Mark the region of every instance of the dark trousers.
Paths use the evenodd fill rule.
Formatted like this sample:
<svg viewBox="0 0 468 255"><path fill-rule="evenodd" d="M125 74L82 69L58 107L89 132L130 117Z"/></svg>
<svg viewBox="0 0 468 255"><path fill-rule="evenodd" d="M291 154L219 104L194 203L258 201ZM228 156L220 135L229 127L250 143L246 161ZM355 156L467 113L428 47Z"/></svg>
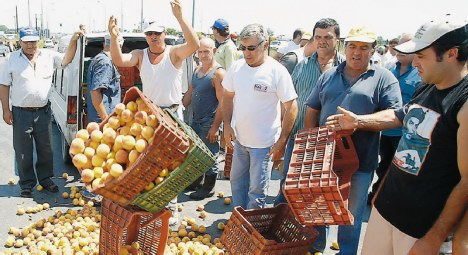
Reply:
<svg viewBox="0 0 468 255"><path fill-rule="evenodd" d="M377 193L378 188L388 169L392 161L399 142L401 136L391 136L381 135L379 148L380 162L376 171L377 177L378 177L377 181L373 184L371 192L373 194Z"/></svg>
<svg viewBox="0 0 468 255"><path fill-rule="evenodd" d="M52 127L50 106L49 105L36 111L30 111L17 107L13 107L12 111L13 115L13 145L15 152L15 159L17 164L19 176L19 184L22 189L33 189L37 182L41 183L53 176L53 153L51 144L52 138L51 133ZM37 160L34 169L33 156L34 144L36 145Z"/></svg>

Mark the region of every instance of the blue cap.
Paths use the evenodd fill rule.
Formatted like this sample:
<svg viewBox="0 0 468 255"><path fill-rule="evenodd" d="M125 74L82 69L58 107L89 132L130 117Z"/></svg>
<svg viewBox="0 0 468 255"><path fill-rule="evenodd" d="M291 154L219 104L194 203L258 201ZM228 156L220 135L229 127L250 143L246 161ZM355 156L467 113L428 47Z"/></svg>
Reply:
<svg viewBox="0 0 468 255"><path fill-rule="evenodd" d="M210 28L215 28L220 30L224 30L229 28L229 25L227 21L223 19L217 19L214 23L212 27Z"/></svg>
<svg viewBox="0 0 468 255"><path fill-rule="evenodd" d="M39 41L40 39L40 38L37 31L33 28L27 27L21 29L19 34L20 36L21 41L26 42L35 41Z"/></svg>

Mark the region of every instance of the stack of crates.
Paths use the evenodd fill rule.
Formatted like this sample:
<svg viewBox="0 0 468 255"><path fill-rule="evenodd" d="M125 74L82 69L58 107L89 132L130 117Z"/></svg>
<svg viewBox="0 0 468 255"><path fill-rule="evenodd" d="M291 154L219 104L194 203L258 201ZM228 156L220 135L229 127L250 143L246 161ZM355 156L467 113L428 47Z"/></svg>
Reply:
<svg viewBox="0 0 468 255"><path fill-rule="evenodd" d="M331 129L326 127L318 127L318 128L306 130L297 134L295 140L292 157L283 191L288 202L292 210L298 221L307 226L318 225L353 225L353 215L348 211L346 200L348 199L351 177L357 169L359 165L359 161L349 134L338 133Z"/></svg>
<svg viewBox="0 0 468 255"><path fill-rule="evenodd" d="M139 72L139 69L136 67L118 67L118 68L120 75L120 82L122 99L127 91L132 87L136 86L141 92L142 90L142 84Z"/></svg>

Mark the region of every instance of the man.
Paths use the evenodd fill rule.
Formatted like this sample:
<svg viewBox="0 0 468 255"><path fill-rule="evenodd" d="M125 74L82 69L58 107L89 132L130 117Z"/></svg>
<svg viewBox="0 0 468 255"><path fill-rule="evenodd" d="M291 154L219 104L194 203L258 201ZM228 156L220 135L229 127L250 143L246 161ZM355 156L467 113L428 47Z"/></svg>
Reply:
<svg viewBox="0 0 468 255"><path fill-rule="evenodd" d="M230 36L229 24L226 20L222 19L217 19L214 23L212 27L214 37L216 41L216 46L217 50L216 51L215 58L216 62L222 66L226 70L228 70L234 61L238 60L237 48Z"/></svg>
<svg viewBox="0 0 468 255"><path fill-rule="evenodd" d="M121 96L120 79L120 75L118 69L112 62L110 55L110 42L111 40L110 35L106 34L104 38L103 46L103 50L91 60L88 71L87 86L87 105L88 121L100 123L110 114L118 103L120 103ZM123 46L123 39L120 35L119 40L119 45Z"/></svg>
<svg viewBox="0 0 468 255"><path fill-rule="evenodd" d="M468 23L457 21L448 16L441 20L428 22L418 29L412 40L395 47L396 51L406 54L416 54L412 64L417 68L423 83L408 104L397 110L388 110L369 115L357 115L343 109L341 114L330 117L327 124L342 129L361 129L378 131L403 125L403 135L387 175L375 200L366 233L362 254L438 254L442 243L466 214L468 187L468 141ZM403 143L403 138L408 134L408 140ZM416 119L409 127L410 119ZM401 148L404 143L407 148Z"/></svg>
<svg viewBox="0 0 468 255"><path fill-rule="evenodd" d="M291 158L294 145L295 134L304 128L304 119L306 108L305 103L321 74L327 70L342 63L345 59L341 54L337 53L337 48L340 36L340 31L339 24L333 19L329 18L325 18L318 21L315 25L313 31L313 38L316 50L311 57L307 57L296 66L292 75L293 84L298 95L298 116L295 122L286 146L286 152L284 158L284 166L280 183L280 190L278 196L275 201L275 205L287 202L281 188L285 181Z"/></svg>
<svg viewBox="0 0 468 255"><path fill-rule="evenodd" d="M303 29L299 28L293 32L293 39L290 41L287 42L289 43L285 46L277 49L277 52L274 59L279 60L284 54L301 47L299 46L302 36L305 32Z"/></svg>
<svg viewBox="0 0 468 255"><path fill-rule="evenodd" d="M268 47L268 35L266 29L261 24L250 24L243 29L240 35L241 44L239 48L244 52L244 59L235 62L226 75L222 83L226 91L223 98L224 137L227 145L232 148L231 140L235 142L230 179L234 205L248 209L264 207L267 194L273 161L277 161L283 156L286 142L297 115L297 95L294 90L290 75L284 67L276 61L266 55L266 51ZM280 101L285 110L281 120ZM231 119L235 119L234 130L231 124Z"/></svg>
<svg viewBox="0 0 468 255"><path fill-rule="evenodd" d="M408 54L396 53L397 62L390 70L398 80L402 96L403 104L408 103L417 87L419 86L421 80L418 74L418 69L412 66L412 62L414 58L414 54ZM373 185L371 191L368 196L368 203L370 204L381 182L385 175L395 153L396 149L401 137L401 128L395 128L397 129L386 130L381 133L379 149L380 160L378 168L376 170L377 180ZM399 44L409 41L414 37L410 34L402 34L399 41Z"/></svg>
<svg viewBox="0 0 468 255"><path fill-rule="evenodd" d="M222 119L222 112L220 106L224 90L221 83L224 77L225 73L224 69L217 63L214 58L215 44L213 40L209 38L202 38L200 41L200 47L198 50L198 55L201 61L201 65L195 71L188 89L184 96L183 100L184 108L191 104L193 117L191 126L215 156L215 158L218 156L220 148L218 138L218 132ZM214 195L213 189L216 183L219 167L219 163L217 160L207 173L204 176L203 186L195 192L190 194L190 198L197 200L201 200Z"/></svg>
<svg viewBox="0 0 468 255"><path fill-rule="evenodd" d="M316 49L316 45L314 43L312 34L311 34L307 32L302 35L300 44L300 48L290 51L282 56L279 61L282 65L286 67L289 73L292 74L293 71L297 64L302 61L305 57L309 57L310 56L314 53Z"/></svg>
<svg viewBox="0 0 468 255"><path fill-rule="evenodd" d="M164 40L166 36L165 27L154 23L144 30L149 47L143 50L138 49L123 55L118 44L118 38L119 30L116 19L112 16L109 21L109 30L111 37L111 44L110 49L112 59L115 65L123 67L131 67L135 66L139 69L143 87L143 93L157 105L163 108L168 108L176 113L179 118L183 119L181 103L182 99L182 67L183 61L194 53L199 48L199 40L193 29L184 18L181 5L179 0L171 1L172 12L181 27L186 42L182 44L173 46L166 45ZM177 215L176 197L169 205L169 209L173 212L173 216L170 220L170 225L173 226L178 222Z"/></svg>
<svg viewBox="0 0 468 255"><path fill-rule="evenodd" d="M321 76L306 103L308 107L304 120L304 128L310 128L324 125L327 117L336 113L337 105L362 113L370 113L389 108L397 108L401 106L401 95L397 80L390 71L379 66L370 64L370 59L375 50L376 35L364 27L351 29L345 40L345 46L346 60L338 66L330 69ZM373 174L378 162L378 151L379 133L375 132L360 131L353 133L352 138L359 160L359 167L352 177L348 201L348 208L354 217L354 225L348 226L338 226L338 241L341 254L356 254L358 246L363 215L366 205L368 189L372 180ZM320 235L313 248L323 252L326 241L325 229L319 228Z"/></svg>
<svg viewBox="0 0 468 255"><path fill-rule="evenodd" d="M37 182L46 190L53 192L58 192L58 186L50 179L53 175L53 153L51 143L51 110L48 96L50 92L54 69L60 66L65 66L71 62L74 57L78 38L82 35L81 31L74 33L65 55L50 50L38 49L38 43L40 39L36 30L32 28L22 28L20 32L20 43L21 49L10 54L5 61L0 78L0 97L3 109L3 118L6 123L13 126L13 144L15 152L15 158L19 174L19 183L21 190L21 197L32 197L32 191ZM34 168L33 163L33 146L36 146L37 160ZM12 110L8 107L11 99Z"/></svg>
<svg viewBox="0 0 468 255"><path fill-rule="evenodd" d="M394 47L398 45L400 41L401 37L400 39L396 38L395 38L391 40L390 39L387 51L382 58L382 61L385 68L389 69L393 67L397 61L396 53L394 49Z"/></svg>

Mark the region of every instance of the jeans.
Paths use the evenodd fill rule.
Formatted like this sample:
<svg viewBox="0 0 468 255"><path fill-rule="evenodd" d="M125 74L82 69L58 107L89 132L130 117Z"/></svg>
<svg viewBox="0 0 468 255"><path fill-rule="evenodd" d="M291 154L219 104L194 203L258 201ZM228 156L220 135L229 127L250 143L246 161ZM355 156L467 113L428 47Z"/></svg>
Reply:
<svg viewBox="0 0 468 255"><path fill-rule="evenodd" d="M51 143L52 139L52 126L50 104L48 106L33 112L17 107L13 107L12 111L13 117L13 145L15 152L15 158L18 169L19 177L19 184L22 189L32 189L37 184L37 180L41 183L53 176L53 152ZM37 160L34 168L33 155L34 146L35 146L37 155Z"/></svg>
<svg viewBox="0 0 468 255"><path fill-rule="evenodd" d="M287 201L283 193L283 192L282 188L285 182L291 159L293 151L294 145L294 140L295 140L294 136L288 139L284 156L284 164L280 181L280 189L278 194L274 202L275 206L281 203L287 203Z"/></svg>
<svg viewBox="0 0 468 255"><path fill-rule="evenodd" d="M197 123L199 122L193 122L191 126L192 128L200 138L203 141L210 151L215 157L215 159L217 159L219 154L220 149L219 142L217 141L213 143L210 142L209 138L207 138L207 135L213 121L211 118L209 121L203 122ZM204 174L207 175L217 175L219 171L219 165L217 160L216 160L214 165Z"/></svg>
<svg viewBox="0 0 468 255"><path fill-rule="evenodd" d="M352 175L350 192L348 202L348 209L354 217L354 225L343 225L338 227L338 243L340 247L340 254L357 254L362 222L364 212L367 202L367 193L373 177L373 172L365 172L357 171ZM314 227L320 232L312 247L317 251L324 251L326 243L326 238L328 234L328 227L320 226Z"/></svg>
<svg viewBox="0 0 468 255"><path fill-rule="evenodd" d="M271 158L268 154L271 147L261 148L252 148L241 145L237 140L234 146L234 151L230 176L231 189L234 206L240 206L246 209L264 208L271 175L271 171L273 164Z"/></svg>

